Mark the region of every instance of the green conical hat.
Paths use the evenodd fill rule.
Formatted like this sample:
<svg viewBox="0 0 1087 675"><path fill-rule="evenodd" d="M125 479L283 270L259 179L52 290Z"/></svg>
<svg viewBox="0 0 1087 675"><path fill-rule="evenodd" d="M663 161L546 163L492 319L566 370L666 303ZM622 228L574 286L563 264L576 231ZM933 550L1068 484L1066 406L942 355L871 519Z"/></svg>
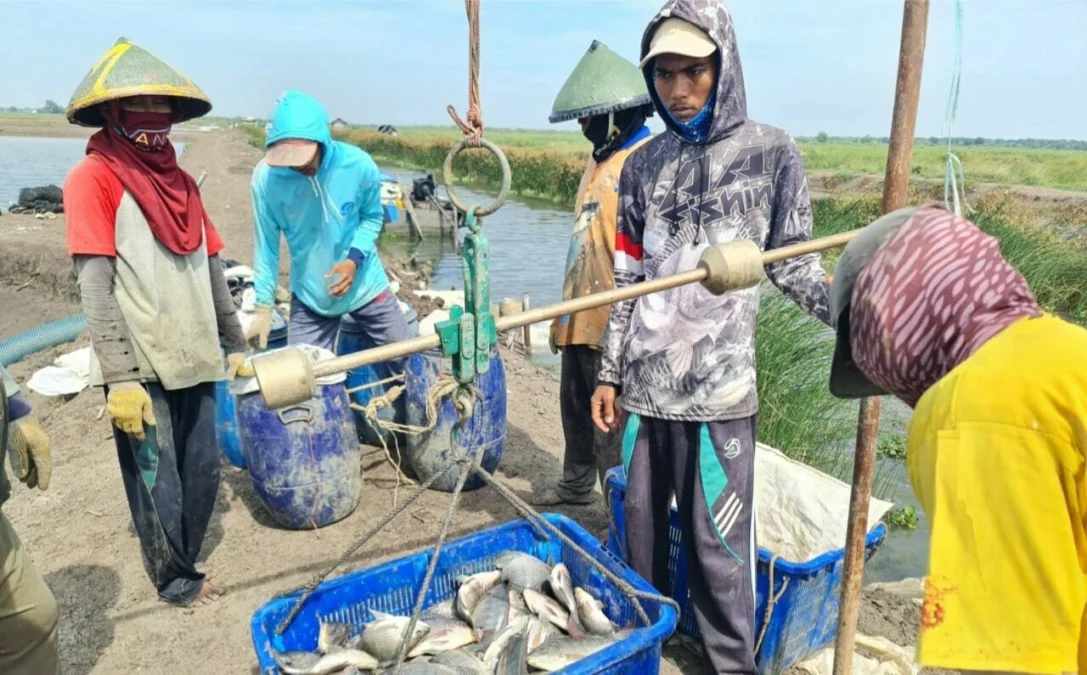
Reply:
<svg viewBox="0 0 1087 675"><path fill-rule="evenodd" d="M652 104L643 75L637 66L612 51L601 42L594 40L589 48L563 86L555 100L549 120L553 123L602 114L639 106Z"/></svg>
<svg viewBox="0 0 1087 675"><path fill-rule="evenodd" d="M175 98L181 113L178 122L200 117L210 112L212 106L207 96L187 78L153 54L121 37L114 45L101 56L76 90L69 103L66 114L71 123L99 128L105 124L97 105L107 101L139 95L168 96Z"/></svg>

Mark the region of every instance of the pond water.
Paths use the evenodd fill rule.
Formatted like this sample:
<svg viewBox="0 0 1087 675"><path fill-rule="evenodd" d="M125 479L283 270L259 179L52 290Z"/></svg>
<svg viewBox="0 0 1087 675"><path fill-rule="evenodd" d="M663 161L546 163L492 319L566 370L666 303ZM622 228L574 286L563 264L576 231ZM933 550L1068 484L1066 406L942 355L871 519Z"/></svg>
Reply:
<svg viewBox="0 0 1087 675"><path fill-rule="evenodd" d="M51 138L0 136L0 209L6 213L10 204L17 202L20 188L54 185L61 186L66 176L85 155L86 138ZM184 143L174 143L179 155L183 152Z"/></svg>

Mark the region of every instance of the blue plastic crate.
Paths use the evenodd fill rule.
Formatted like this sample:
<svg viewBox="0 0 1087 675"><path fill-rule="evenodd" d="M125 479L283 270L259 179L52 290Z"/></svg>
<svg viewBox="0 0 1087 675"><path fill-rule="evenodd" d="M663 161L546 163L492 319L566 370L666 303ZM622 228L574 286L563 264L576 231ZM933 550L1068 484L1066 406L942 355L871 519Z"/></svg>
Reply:
<svg viewBox="0 0 1087 675"><path fill-rule="evenodd" d="M433 553L430 549L321 583L283 635L275 636L276 625L288 614L298 594L272 600L258 609L251 619L251 632L262 675L278 675L274 652L316 650L319 620L359 624L373 619L370 610L409 616ZM444 546L424 605L429 606L454 596L457 576L496 569L493 558L504 551L515 550L529 553L551 564L565 562L576 585L583 587L603 602L606 615L619 625L638 625L633 603L592 566L556 538L544 542L527 522L518 520L451 541ZM624 673L659 674L662 643L675 632L677 617L673 607L659 602L641 601L652 625L635 631L631 636L559 672L566 674ZM655 593L652 587L581 527L563 515L545 514L545 518L595 559L639 590Z"/></svg>
<svg viewBox="0 0 1087 675"><path fill-rule="evenodd" d="M772 584L770 577L771 552L760 547L756 575L756 637L763 629L767 601L771 587L774 595L781 594L774 606L756 661L760 674L781 672L833 642L836 636L844 555L844 548L828 552L806 562L793 562L779 558L775 561ZM700 632L693 612L689 611L690 603L686 566L677 511L673 508L669 531L669 575L672 588L668 595L676 600L681 608L678 631L698 639ZM607 548L618 557L626 558L624 502L626 483L622 467L616 467L607 473L607 484L614 528L609 530ZM884 541L887 531L886 525L880 523L867 534L866 541L866 555L870 558Z"/></svg>

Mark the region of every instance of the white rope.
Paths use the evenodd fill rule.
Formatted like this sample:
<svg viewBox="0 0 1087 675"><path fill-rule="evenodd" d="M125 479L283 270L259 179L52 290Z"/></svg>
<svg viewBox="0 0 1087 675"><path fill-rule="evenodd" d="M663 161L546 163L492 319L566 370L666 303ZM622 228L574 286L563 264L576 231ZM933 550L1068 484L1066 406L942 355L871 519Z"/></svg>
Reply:
<svg viewBox="0 0 1087 675"><path fill-rule="evenodd" d="M965 199L965 181L962 163L952 148L952 138L954 123L956 118L960 87L962 63L963 8L961 0L956 0L954 9L955 15L955 48L952 81L945 113L944 128L947 141L947 157L945 165L944 207L953 211L956 215L961 216Z"/></svg>

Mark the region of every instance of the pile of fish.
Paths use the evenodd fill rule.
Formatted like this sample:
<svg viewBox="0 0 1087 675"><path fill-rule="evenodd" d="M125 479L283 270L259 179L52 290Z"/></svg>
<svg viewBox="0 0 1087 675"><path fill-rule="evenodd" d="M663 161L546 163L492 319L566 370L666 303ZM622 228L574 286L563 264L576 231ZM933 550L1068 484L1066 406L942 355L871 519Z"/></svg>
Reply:
<svg viewBox="0 0 1087 675"><path fill-rule="evenodd" d="M632 629L616 627L604 614L602 603L583 589L574 587L568 568L561 562L553 567L530 555L509 550L496 558L497 570L459 578L456 596L423 612L408 641L407 659L401 671L404 675L525 675L533 671L551 672L562 669L630 636ZM374 619L352 637L356 627L347 624L321 623L317 652L293 652L276 655L280 670L287 675L318 675L364 673L393 673L400 646L411 617L390 615L371 610Z"/></svg>

